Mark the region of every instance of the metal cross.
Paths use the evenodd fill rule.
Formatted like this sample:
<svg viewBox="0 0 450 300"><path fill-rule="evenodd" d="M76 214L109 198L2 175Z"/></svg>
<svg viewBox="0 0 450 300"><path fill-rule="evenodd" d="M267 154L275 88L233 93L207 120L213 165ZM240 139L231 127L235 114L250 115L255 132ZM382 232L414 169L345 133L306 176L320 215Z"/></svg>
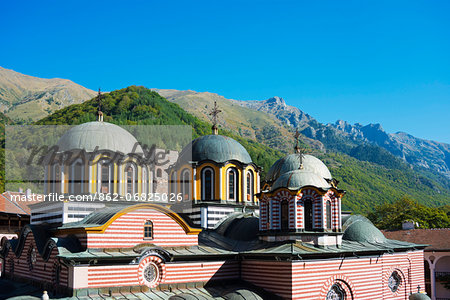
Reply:
<svg viewBox="0 0 450 300"><path fill-rule="evenodd" d="M208 114L212 116L213 125L217 125L217 118L218 114L222 112L222 110L219 110L217 105L216 101L214 101L214 105L213 110Z"/></svg>
<svg viewBox="0 0 450 300"><path fill-rule="evenodd" d="M98 110L100 113L101 109L101 100L103 97L102 92L101 94L101 90L99 87L97 99L98 103Z"/></svg>

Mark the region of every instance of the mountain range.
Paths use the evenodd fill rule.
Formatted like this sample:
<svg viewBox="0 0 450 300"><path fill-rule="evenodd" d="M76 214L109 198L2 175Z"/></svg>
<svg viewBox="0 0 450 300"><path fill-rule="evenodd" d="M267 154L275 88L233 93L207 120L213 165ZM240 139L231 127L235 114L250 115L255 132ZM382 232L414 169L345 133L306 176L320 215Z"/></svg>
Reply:
<svg viewBox="0 0 450 300"><path fill-rule="evenodd" d="M450 203L449 149L450 145L442 143L420 139L405 133L387 134L379 124L353 125L340 120L333 124L323 124L298 108L288 105L281 97L273 97L266 100L245 101L229 99L214 93L160 89L152 89L153 93L142 87L131 87L105 94L107 99L114 99L106 106L111 106L104 119L110 122L118 122L118 124L188 124L194 127L194 135L209 134L210 113L215 101L222 112L219 119L219 126L222 133L231 136L240 142L248 149L255 162L267 169L278 158L293 151L295 128L300 131L303 151L316 155L328 165L332 173L341 183L341 187L349 191L344 207L360 212L370 211L374 205L387 201L391 202L406 195L429 205L438 206ZM77 93L63 86L58 87L60 93L72 95L71 100L60 102L58 107L53 107L41 110L39 115L44 116L36 124L74 124L95 119L95 99L84 102L86 92L91 99L96 93L81 87L70 81L64 80L67 86L76 87ZM2 73L0 96L1 103L18 103L15 90L19 85L22 94L32 95L38 85L40 90L56 90L54 81L63 79L41 79L24 75L8 70ZM12 104L5 112L8 122L17 122L17 108ZM37 97L29 103L41 103ZM29 102L17 105L25 109L33 109L22 105ZM150 107L144 107L143 103L149 102ZM4 79L12 74L13 79ZM35 78L40 84L32 83ZM44 82L51 82L47 88ZM167 100L175 105L166 104ZM27 118L18 118L23 122Z"/></svg>
<svg viewBox="0 0 450 300"><path fill-rule="evenodd" d="M266 100L245 101L229 99L213 93L203 92L153 89L169 100L180 105L185 110L204 120L209 120L209 111L215 100L223 111L223 116L221 122L222 126L230 130L239 131L242 136L257 139L284 152L291 151L293 142L292 130L297 127L303 135L303 141L312 148L324 151L330 150L342 152L357 158L355 148L364 145L381 148L414 167L427 170L450 179L450 145L443 143L421 139L402 132L392 134L385 132L380 124L369 124L365 126L358 124L352 125L340 119L333 124L321 124L311 116L296 107L287 105L284 99L279 97L273 97ZM382 161L372 161L384 165Z"/></svg>
<svg viewBox="0 0 450 300"><path fill-rule="evenodd" d="M45 79L26 75L7 69L0 67L0 112L4 113L10 118L16 121L26 122L27 121L34 121L46 116L54 111L69 105L83 102L95 96L95 92L69 80L56 78L52 79Z"/></svg>

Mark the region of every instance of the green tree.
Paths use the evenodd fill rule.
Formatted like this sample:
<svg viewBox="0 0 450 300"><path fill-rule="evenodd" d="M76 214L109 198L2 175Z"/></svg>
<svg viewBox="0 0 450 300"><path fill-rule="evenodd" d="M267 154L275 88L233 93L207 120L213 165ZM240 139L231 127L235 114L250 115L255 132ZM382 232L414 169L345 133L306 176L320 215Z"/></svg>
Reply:
<svg viewBox="0 0 450 300"><path fill-rule="evenodd" d="M404 197L392 203L387 203L377 206L374 211L368 214L368 218L380 229L388 229L392 230L397 229L401 229L403 221L411 221L419 223L419 228L446 228L450 227L450 219L444 211L438 208L433 208L417 203L413 200L407 197Z"/></svg>

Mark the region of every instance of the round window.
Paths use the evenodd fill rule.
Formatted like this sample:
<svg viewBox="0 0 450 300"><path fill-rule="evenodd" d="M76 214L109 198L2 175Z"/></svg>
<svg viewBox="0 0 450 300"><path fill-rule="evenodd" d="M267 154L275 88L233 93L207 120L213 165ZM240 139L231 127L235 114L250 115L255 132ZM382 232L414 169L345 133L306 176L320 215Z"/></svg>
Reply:
<svg viewBox="0 0 450 300"><path fill-rule="evenodd" d="M399 287L401 283L401 279L397 271L394 271L391 275L388 280L388 286L390 290L394 293L398 290L398 286Z"/></svg>
<svg viewBox="0 0 450 300"><path fill-rule="evenodd" d="M147 282L150 283L150 284L155 282L159 277L159 271L157 265L152 262L149 264L148 264L144 270L144 277Z"/></svg>

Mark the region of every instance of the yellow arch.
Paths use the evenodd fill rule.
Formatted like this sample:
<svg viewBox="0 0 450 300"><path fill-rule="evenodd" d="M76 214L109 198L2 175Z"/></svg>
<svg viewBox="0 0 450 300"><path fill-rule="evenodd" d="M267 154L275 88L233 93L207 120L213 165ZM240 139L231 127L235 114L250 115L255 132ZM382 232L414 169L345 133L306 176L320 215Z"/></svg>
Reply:
<svg viewBox="0 0 450 300"><path fill-rule="evenodd" d="M138 204L127 207L118 212L113 216L104 224L100 226L92 227L84 227L68 229L61 229L59 233L66 233L84 232L88 234L93 233L104 233L107 228L117 219L123 215L132 211L144 208L148 208L156 210L170 217L182 227L186 234L191 235L198 235L201 231L201 229L195 228L190 227L178 214L160 205L149 203L145 203L141 204Z"/></svg>

